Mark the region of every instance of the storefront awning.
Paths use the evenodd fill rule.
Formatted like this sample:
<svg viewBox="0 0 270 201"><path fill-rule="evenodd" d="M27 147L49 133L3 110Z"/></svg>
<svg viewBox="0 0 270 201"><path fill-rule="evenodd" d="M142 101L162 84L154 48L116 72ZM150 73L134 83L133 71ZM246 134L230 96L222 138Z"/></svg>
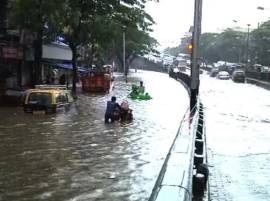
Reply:
<svg viewBox="0 0 270 201"><path fill-rule="evenodd" d="M51 66L55 68L61 68L69 70L72 70L73 68L72 64L70 63L65 63L49 62L41 62L44 64ZM82 67L77 67L78 71L84 73L90 72L88 71L90 70Z"/></svg>

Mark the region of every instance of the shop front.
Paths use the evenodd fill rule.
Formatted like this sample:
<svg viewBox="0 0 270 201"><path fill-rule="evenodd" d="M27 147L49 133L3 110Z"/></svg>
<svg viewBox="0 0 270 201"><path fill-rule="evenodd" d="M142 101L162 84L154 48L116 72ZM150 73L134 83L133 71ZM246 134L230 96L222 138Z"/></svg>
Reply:
<svg viewBox="0 0 270 201"><path fill-rule="evenodd" d="M7 102L13 104L15 98L8 99L10 98L7 98L11 96L13 97L17 96L21 96L21 85L22 79L23 49L20 47L1 46L3 47L0 47L0 103L3 104L1 103Z"/></svg>

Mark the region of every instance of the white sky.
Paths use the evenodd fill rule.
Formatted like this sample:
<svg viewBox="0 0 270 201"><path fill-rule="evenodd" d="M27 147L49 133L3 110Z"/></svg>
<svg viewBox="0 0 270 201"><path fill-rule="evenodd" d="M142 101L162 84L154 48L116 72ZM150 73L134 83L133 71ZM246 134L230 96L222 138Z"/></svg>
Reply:
<svg viewBox="0 0 270 201"><path fill-rule="evenodd" d="M233 28L240 27L247 30L247 24L251 24L251 29L257 27L258 23L270 19L270 0L203 0L202 32L219 32L229 27ZM195 0L160 0L159 3L153 2L148 2L146 8L147 12L153 17L156 22L152 36L156 38L163 48L170 46L171 47L178 45L182 36L189 31L189 27L193 25L194 3ZM264 7L266 10L257 10L258 6ZM237 19L237 23L232 21Z"/></svg>

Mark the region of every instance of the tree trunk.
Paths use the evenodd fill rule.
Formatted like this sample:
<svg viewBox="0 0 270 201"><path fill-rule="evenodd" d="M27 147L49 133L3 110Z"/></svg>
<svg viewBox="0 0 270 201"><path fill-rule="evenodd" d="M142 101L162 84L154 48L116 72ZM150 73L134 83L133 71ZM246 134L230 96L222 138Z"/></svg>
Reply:
<svg viewBox="0 0 270 201"><path fill-rule="evenodd" d="M77 74L77 67L76 63L77 57L77 50L76 46L72 45L70 47L72 51L72 59L73 73L72 88L72 92L75 97L76 95L76 90Z"/></svg>
<svg viewBox="0 0 270 201"><path fill-rule="evenodd" d="M19 65L17 67L17 84L20 89L22 86L22 68L24 61L19 61Z"/></svg>
<svg viewBox="0 0 270 201"><path fill-rule="evenodd" d="M96 48L95 50L94 45L91 45L90 49L89 54L88 64L90 69L92 69L94 55L96 51Z"/></svg>
<svg viewBox="0 0 270 201"><path fill-rule="evenodd" d="M43 32L43 28L40 28L40 29L37 34L37 40L35 42L35 62L33 76L34 74L33 79L34 79L33 82L35 84L40 84L41 82L41 66L42 54L42 50L43 38L42 40Z"/></svg>
<svg viewBox="0 0 270 201"><path fill-rule="evenodd" d="M8 1L6 0L1 0L0 5L0 36L1 34L5 35L6 33L6 21L5 21L7 18L7 7Z"/></svg>
<svg viewBox="0 0 270 201"><path fill-rule="evenodd" d="M33 76L34 74L34 84L40 84L41 82L41 65L42 53L43 37L43 33L44 23L42 17L42 5L43 1L41 0L39 0L38 3L38 8L37 8L39 12L37 17L39 25L37 31L37 38L35 42L35 62Z"/></svg>
<svg viewBox="0 0 270 201"><path fill-rule="evenodd" d="M126 76L127 75L129 71L129 67L131 63L136 57L137 56L133 53L131 54L127 54L126 58L125 59L126 68L127 69L123 69L123 58L122 54L116 54L116 56L122 68L121 67L120 71L125 73ZM125 70L125 72L123 71Z"/></svg>
<svg viewBox="0 0 270 201"><path fill-rule="evenodd" d="M124 68L123 70L123 59L122 54L116 54L116 56L119 62L120 65L120 69L119 67L118 71L123 72Z"/></svg>
<svg viewBox="0 0 270 201"><path fill-rule="evenodd" d="M126 59L126 73L125 71L126 74L124 75L127 75L129 71L129 68L132 62L136 57L134 54L130 54Z"/></svg>

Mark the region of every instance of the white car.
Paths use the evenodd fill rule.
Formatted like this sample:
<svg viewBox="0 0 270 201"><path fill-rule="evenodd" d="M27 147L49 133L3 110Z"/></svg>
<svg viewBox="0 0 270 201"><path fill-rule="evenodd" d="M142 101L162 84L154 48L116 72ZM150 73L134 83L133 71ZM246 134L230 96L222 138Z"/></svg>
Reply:
<svg viewBox="0 0 270 201"><path fill-rule="evenodd" d="M230 74L226 71L221 71L217 74L216 78L224 80L226 80L230 79Z"/></svg>
<svg viewBox="0 0 270 201"><path fill-rule="evenodd" d="M176 73L180 72L180 71L176 66L174 69L173 67L173 72Z"/></svg>

